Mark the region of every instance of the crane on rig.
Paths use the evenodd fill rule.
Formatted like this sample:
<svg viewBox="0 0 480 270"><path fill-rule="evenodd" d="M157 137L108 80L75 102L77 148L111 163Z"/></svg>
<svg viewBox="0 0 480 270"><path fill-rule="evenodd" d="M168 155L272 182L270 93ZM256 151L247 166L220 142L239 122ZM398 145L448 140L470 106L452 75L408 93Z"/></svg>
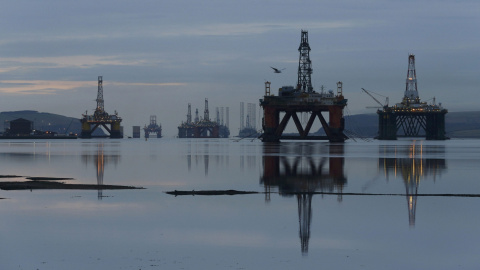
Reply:
<svg viewBox="0 0 480 270"><path fill-rule="evenodd" d="M370 96L374 101L380 105L380 107L366 107L369 108L384 108L388 107L389 99L388 97L384 96L374 92L367 90L363 88L361 88L364 92ZM374 97L371 93L373 93L380 96L385 97L385 101L383 105L378 99Z"/></svg>

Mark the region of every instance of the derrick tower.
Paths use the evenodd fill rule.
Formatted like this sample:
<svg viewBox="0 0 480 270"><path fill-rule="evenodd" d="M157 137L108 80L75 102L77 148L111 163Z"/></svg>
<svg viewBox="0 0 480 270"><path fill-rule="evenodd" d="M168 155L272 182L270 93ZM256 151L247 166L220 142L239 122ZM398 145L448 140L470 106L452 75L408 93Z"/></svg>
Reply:
<svg viewBox="0 0 480 270"><path fill-rule="evenodd" d="M406 83L406 89L404 95L404 97L402 103L406 104L416 104L420 103L420 100L417 87L417 83L415 65L415 57L412 53L411 55L410 53L408 63L408 67Z"/></svg>
<svg viewBox="0 0 480 270"><path fill-rule="evenodd" d="M244 127L244 102L240 102L240 129L241 131Z"/></svg>
<svg viewBox="0 0 480 270"><path fill-rule="evenodd" d="M97 100L97 105L95 113L99 112L104 113L104 107L103 90L103 78L104 77L100 76L98 78L98 88L97 97L96 102Z"/></svg>
<svg viewBox="0 0 480 270"><path fill-rule="evenodd" d="M191 105L192 104L188 103L187 119L187 124L191 124L192 120Z"/></svg>
<svg viewBox="0 0 480 270"><path fill-rule="evenodd" d="M312 64L309 55L311 50L309 45L308 38L308 32L301 30L301 41L300 45L298 49L299 53L298 79L297 88L303 92L307 92L309 93L313 92L313 89L311 81L312 68L311 66Z"/></svg>
<svg viewBox="0 0 480 270"><path fill-rule="evenodd" d="M208 104L208 100L206 97L205 102L204 117L204 121L210 121L209 114Z"/></svg>
<svg viewBox="0 0 480 270"><path fill-rule="evenodd" d="M194 122L192 122L192 116L191 105L189 102L188 104L187 118L186 122L181 121L183 122L178 126L178 137L181 138L192 138L194 133ZM199 121L198 116L198 108L196 111L195 123Z"/></svg>
<svg viewBox="0 0 480 270"><path fill-rule="evenodd" d="M106 131L110 134L109 137L112 138L123 138L120 125L122 120L118 115L116 111L114 115L110 115L106 112L104 108L103 87L103 77L98 75L98 85L97 100L96 98L97 105L95 111L93 115L88 115L88 113L83 114L80 120L82 124L82 129L81 133L80 138L88 138L95 137L91 134L100 126L104 127Z"/></svg>
<svg viewBox="0 0 480 270"><path fill-rule="evenodd" d="M278 91L278 96L270 93L270 82L265 82L265 94L263 99L260 99L260 106L263 107L264 115L262 123L263 133L261 136L263 142L277 142L282 139L299 140L328 140L331 142L344 142L348 137L343 133L344 127L343 109L347 104L347 99L344 98L342 88L338 86L336 94L332 89L331 91L318 93L314 91L311 81L312 65L309 55L311 49L308 40L308 32L302 29L300 45L298 49L299 53L298 78L297 86L283 86ZM308 135L316 118L318 118L326 135ZM292 118L298 131L298 135L287 136L282 135L290 119ZM309 119L304 127L296 113L310 113ZM322 112L328 112L328 121L323 117ZM280 118L283 113L283 119Z"/></svg>
<svg viewBox="0 0 480 270"><path fill-rule="evenodd" d="M425 102L421 102L418 92L415 64L415 55L410 54L408 58L408 66L405 91L402 101L390 107L386 106L377 111L379 118L379 129L377 139L384 140L396 140L397 136L408 137L424 137L428 140L443 140L448 139L445 134L445 116L448 111L441 106L441 103L435 105L435 97L432 105Z"/></svg>
<svg viewBox="0 0 480 270"><path fill-rule="evenodd" d="M208 103L208 99L206 98L205 97L205 102L204 115L203 119L195 123L193 131L193 136L196 138L219 138L220 136L219 132L220 126L217 122L211 121L209 115Z"/></svg>

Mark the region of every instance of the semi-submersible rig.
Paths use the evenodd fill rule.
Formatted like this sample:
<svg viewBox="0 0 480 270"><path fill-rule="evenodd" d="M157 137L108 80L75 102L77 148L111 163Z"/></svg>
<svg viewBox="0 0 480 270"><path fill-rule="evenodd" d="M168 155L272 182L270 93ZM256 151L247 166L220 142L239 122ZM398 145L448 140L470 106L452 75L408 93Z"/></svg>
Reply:
<svg viewBox="0 0 480 270"><path fill-rule="evenodd" d="M415 56L410 53L408 61L408 69L406 83L406 87L402 101L392 106L388 106L388 103L383 106L383 108L377 111L379 122L379 129L377 139L382 140L396 140L397 136L408 137L417 137L424 136L428 140L443 140L448 139L445 133L445 116L448 111L441 106L441 103L437 105L434 98L433 104L428 104L425 102L421 102L418 92L415 65Z"/></svg>
<svg viewBox="0 0 480 270"><path fill-rule="evenodd" d="M263 99L260 99L260 104L263 108L264 113L262 126L264 131L261 137L263 142L277 142L282 139L305 140L328 140L331 142L344 142L348 137L343 133L345 124L343 114L343 110L347 103L347 99L344 98L342 88L342 82L337 82L337 92L330 91L317 93L313 89L311 81L312 65L309 55L311 49L308 42L308 32L301 30L301 42L298 50L300 53L298 71L298 81L296 87L290 86L284 86L278 90L278 97L270 93L270 82L265 82L265 95ZM313 136L309 135L310 130L316 118L320 120L322 126L325 132L326 136ZM288 136L282 135L290 119L292 117L299 135L293 136ZM297 114L299 112L304 112L311 113L310 118L304 128ZM329 112L329 123L323 118L322 112ZM284 113L283 119L280 122L280 113Z"/></svg>
<svg viewBox="0 0 480 270"><path fill-rule="evenodd" d="M114 115L110 115L104 110L103 87L103 80L102 76L98 76L98 83L97 102L97 106L93 115L89 115L86 111L80 120L82 127L80 138L90 138L95 137L91 134L100 126L103 126L108 133L110 138L124 138L121 129L121 124L122 118L119 117L116 111Z"/></svg>

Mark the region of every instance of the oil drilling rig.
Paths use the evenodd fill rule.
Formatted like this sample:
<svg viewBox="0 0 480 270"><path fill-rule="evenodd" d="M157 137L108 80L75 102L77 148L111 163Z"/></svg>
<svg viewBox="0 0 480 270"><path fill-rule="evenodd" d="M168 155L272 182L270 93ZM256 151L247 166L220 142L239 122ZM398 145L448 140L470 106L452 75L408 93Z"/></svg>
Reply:
<svg viewBox="0 0 480 270"><path fill-rule="evenodd" d="M219 136L219 127L218 123L215 122L210 120L208 104L208 99L205 99L205 106L204 115L203 119L202 119L195 123L194 132L194 137L197 138L218 138Z"/></svg>
<svg viewBox="0 0 480 270"><path fill-rule="evenodd" d="M418 92L415 65L415 55L409 54L408 67L405 93L402 102L390 107L387 105L377 111L379 118L379 128L377 140L396 140L397 136L408 137L416 137L425 136L427 140L443 140L448 139L445 134L445 116L448 111L441 106L441 102L439 105L435 104L435 97L433 103L429 105L425 102L421 102ZM400 131L399 135L396 134Z"/></svg>
<svg viewBox="0 0 480 270"><path fill-rule="evenodd" d="M227 106L226 111L227 115L226 124L223 124L220 117L219 111L217 108L217 117L216 121L210 120L210 116L208 106L208 99L205 99L205 107L203 119L199 117L198 109L196 109L195 118L192 122L191 104L189 102L188 106L187 121L181 123L178 127L178 138L226 138L229 136L230 132L228 128L229 109ZM223 119L223 112L222 117Z"/></svg>
<svg viewBox="0 0 480 270"><path fill-rule="evenodd" d="M297 87L284 86L278 90L278 97L270 93L270 82L265 82L265 95L263 99L260 99L260 104L263 108L264 114L262 126L263 126L263 133L261 136L263 142L277 142L282 139L305 140L328 140L331 142L344 142L348 137L343 133L345 122L343 116L343 110L347 103L347 99L343 97L342 82L337 82L337 94L332 91L318 93L314 91L311 81L312 67L309 55L311 50L308 41L308 31L301 30L301 42L298 50L300 54L299 59ZM325 132L326 136L308 136L314 121L318 117ZM290 119L292 117L300 136L286 136L282 135ZM311 113L310 118L304 128L297 114L299 112ZM329 123L323 118L322 112L329 112ZM280 122L280 113L284 113L283 119Z"/></svg>
<svg viewBox="0 0 480 270"><path fill-rule="evenodd" d="M229 107L217 107L216 110L216 121L219 126L219 137L222 138L228 138L230 134L229 125ZM226 113L226 118L224 118L224 110Z"/></svg>
<svg viewBox="0 0 480 270"><path fill-rule="evenodd" d="M110 134L109 137L112 138L123 138L123 135L121 131L121 123L122 119L118 115L116 111L114 115L110 115L104 110L103 87L103 81L102 76L98 76L98 81L97 106L93 115L88 115L87 111L82 115L82 119L80 119L82 125L82 129L81 133L80 138L93 138L92 133L100 126L104 127L106 131Z"/></svg>
<svg viewBox="0 0 480 270"><path fill-rule="evenodd" d="M156 119L156 115L151 115L150 118L150 122L148 126L146 124L144 127L145 137L146 139L149 138L151 133L155 134L156 136L156 138L162 138L162 129L161 125L158 125Z"/></svg>
<svg viewBox="0 0 480 270"><path fill-rule="evenodd" d="M256 126L256 107L254 103L247 103L247 114L245 118L244 111L244 102L240 102L240 128L239 132L238 137L245 138L256 138L261 134L257 131Z"/></svg>
<svg viewBox="0 0 480 270"><path fill-rule="evenodd" d="M193 135L194 125L192 121L191 105L189 102L188 105L187 120L186 122L182 122L178 128L178 137L181 138L193 138ZM197 110L197 117L198 115L198 108Z"/></svg>

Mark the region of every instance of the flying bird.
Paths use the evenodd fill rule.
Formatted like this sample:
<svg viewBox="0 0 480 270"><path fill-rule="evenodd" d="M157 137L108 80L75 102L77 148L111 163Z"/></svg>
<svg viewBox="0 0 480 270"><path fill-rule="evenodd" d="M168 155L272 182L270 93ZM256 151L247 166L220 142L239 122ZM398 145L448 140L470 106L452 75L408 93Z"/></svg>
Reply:
<svg viewBox="0 0 480 270"><path fill-rule="evenodd" d="M286 68L280 69L276 69L278 68L271 67L274 71L274 73L281 73L283 69L284 71L285 69Z"/></svg>

